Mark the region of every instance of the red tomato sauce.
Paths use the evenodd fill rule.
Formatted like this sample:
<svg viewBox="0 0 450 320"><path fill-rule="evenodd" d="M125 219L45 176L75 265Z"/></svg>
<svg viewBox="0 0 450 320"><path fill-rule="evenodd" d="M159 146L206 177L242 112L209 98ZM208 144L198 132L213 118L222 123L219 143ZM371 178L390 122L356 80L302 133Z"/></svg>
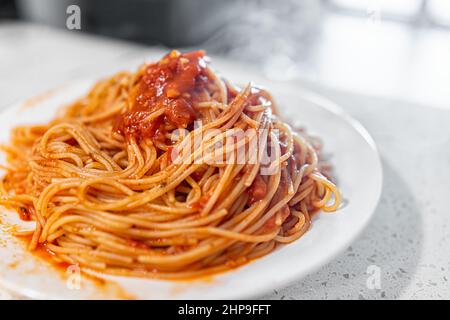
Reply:
<svg viewBox="0 0 450 320"><path fill-rule="evenodd" d="M264 180L260 175L257 175L254 180L248 191L249 194L248 205L251 205L258 201L262 200L267 195L268 189L267 183Z"/></svg>
<svg viewBox="0 0 450 320"><path fill-rule="evenodd" d="M148 65L133 95L131 109L117 117L113 130L128 137L132 136L138 139L145 137L156 139L164 139L163 124L178 128L187 128L197 117L197 113L193 106L198 91L205 87L209 80L206 73L205 51L195 51L182 54L176 51L172 51L158 62ZM150 120L148 118L154 112L164 108L164 113Z"/></svg>
<svg viewBox="0 0 450 320"><path fill-rule="evenodd" d="M17 211L20 219L23 221L32 221L33 219L33 215L30 207L20 207Z"/></svg>

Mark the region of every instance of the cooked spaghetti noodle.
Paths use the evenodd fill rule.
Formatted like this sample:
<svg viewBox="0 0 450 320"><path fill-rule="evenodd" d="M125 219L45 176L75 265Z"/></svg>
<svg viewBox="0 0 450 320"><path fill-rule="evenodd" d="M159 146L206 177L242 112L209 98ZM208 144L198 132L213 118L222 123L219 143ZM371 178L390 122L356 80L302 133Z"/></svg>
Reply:
<svg viewBox="0 0 450 320"><path fill-rule="evenodd" d="M321 209L327 212L335 211L340 203L340 195L335 185L327 177L327 166L323 166L319 158L320 144L302 131L295 132L277 116L273 100L267 91L250 85L239 89L214 73L202 51L181 54L173 50L159 62L142 65L136 73L122 72L97 83L88 94L62 110L49 124L17 127L12 131L10 144L2 147L7 154L8 168L0 186L0 205L19 211L21 218L36 221L33 230L18 231L18 236L29 236L29 249L45 248L56 261L79 265L83 270L119 275L174 279L192 278L229 269L270 253L278 246L298 239L311 227L311 214ZM271 159L270 163L264 163L259 156L267 152ZM234 135L238 130L254 132L240 137ZM193 124L201 120L201 126Z"/></svg>

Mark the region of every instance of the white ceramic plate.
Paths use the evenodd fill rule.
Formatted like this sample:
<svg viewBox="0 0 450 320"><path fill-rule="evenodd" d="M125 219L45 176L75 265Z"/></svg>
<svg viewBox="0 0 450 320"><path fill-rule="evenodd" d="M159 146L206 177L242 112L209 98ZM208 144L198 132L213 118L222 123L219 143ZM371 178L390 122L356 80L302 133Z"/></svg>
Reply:
<svg viewBox="0 0 450 320"><path fill-rule="evenodd" d="M331 154L331 159L343 197L348 201L344 207L334 214L319 214L313 223L312 229L299 240L236 270L198 281L174 282L116 277L106 277L110 280L103 284L83 277L79 289L76 274L58 270L45 261L27 252L23 243L10 235L11 225L19 223L15 213L0 209L0 262L0 286L8 289L17 294L33 298L67 299L82 298L193 299L235 299L257 297L273 289L285 286L303 277L328 262L347 247L366 226L374 211L380 196L382 183L382 170L378 154L373 141L365 129L356 121L344 113L339 107L324 99L295 87L275 85L271 90L280 107L280 111L294 124L306 127L310 133L319 135L324 141L326 153ZM45 122L53 117L58 107L73 100L87 91L92 82L84 82L74 85L65 87L33 104L22 103L12 107L0 115L0 143L8 141L10 129L20 124L32 124ZM240 82L254 78L242 73L229 77ZM0 165L5 159L0 155Z"/></svg>

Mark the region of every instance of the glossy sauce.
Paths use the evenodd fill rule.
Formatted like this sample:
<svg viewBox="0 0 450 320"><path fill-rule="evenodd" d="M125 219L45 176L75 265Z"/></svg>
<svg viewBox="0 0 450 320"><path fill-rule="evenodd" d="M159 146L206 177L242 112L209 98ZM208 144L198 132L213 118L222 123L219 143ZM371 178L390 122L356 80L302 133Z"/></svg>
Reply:
<svg viewBox="0 0 450 320"><path fill-rule="evenodd" d="M114 132L138 139L145 137L156 139L164 139L164 128L168 127L179 128L187 128L197 117L197 113L193 106L198 91L205 87L209 80L206 74L206 63L203 51L197 51L181 54L177 51L173 51L158 62L148 65L138 85L132 93L132 106L124 113L117 117L114 127ZM149 120L152 114L164 108L163 114Z"/></svg>
<svg viewBox="0 0 450 320"><path fill-rule="evenodd" d="M83 273L83 279L81 283L83 287L83 282L88 280L99 289L101 293L105 292L105 295L110 296L110 295L115 299L128 299L126 300L137 299L133 296L128 293L120 286L116 283L109 279L105 279L89 274ZM46 261L65 279L69 279L71 273L69 269L72 265L68 262L56 260L56 254L48 248L46 244L39 244L32 254L39 259ZM32 241L32 235L27 236L21 236L17 238L23 241L26 246ZM14 268L18 266L20 262L16 262L9 267Z"/></svg>
<svg viewBox="0 0 450 320"><path fill-rule="evenodd" d="M34 255L49 262L58 270L64 273L65 273L70 266L71 265L67 262L58 260L55 259L56 255L55 253L48 248L46 243L40 243L36 248L36 249L32 251L33 255ZM27 246L32 240L32 235L28 235L26 236L22 236L18 237L19 239L24 240Z"/></svg>
<svg viewBox="0 0 450 320"><path fill-rule="evenodd" d="M249 194L248 205L251 205L258 201L262 200L267 195L268 189L267 183L264 180L260 175L257 175L254 180L248 191Z"/></svg>
<svg viewBox="0 0 450 320"><path fill-rule="evenodd" d="M27 207L20 207L17 211L20 219L23 221L32 221L33 219L33 215L31 211L31 208Z"/></svg>

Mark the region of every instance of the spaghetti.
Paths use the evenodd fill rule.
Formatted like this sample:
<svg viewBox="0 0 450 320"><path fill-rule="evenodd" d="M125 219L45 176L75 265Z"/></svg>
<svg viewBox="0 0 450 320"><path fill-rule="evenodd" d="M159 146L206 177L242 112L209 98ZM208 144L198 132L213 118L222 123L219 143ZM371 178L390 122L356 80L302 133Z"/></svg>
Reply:
<svg viewBox="0 0 450 320"><path fill-rule="evenodd" d="M172 279L190 278L227 270L269 253L281 244L292 242L301 237L310 227L312 214L320 209L327 212L335 211L340 203L340 195L335 185L327 177L327 167L319 160L320 144L303 132L295 132L277 116L273 100L267 91L250 85L239 89L210 70L208 60L202 51L181 54L173 51L157 62L143 65L136 73L121 72L94 85L88 94L67 107L49 124L17 127L12 131L10 144L1 148L7 153L8 166L0 185L0 204L18 211L23 219L35 221L35 228L18 232L18 236L30 236L29 249L45 248L55 261L78 265L86 272L92 271L118 275ZM268 155L271 161L262 161L262 154Z"/></svg>

